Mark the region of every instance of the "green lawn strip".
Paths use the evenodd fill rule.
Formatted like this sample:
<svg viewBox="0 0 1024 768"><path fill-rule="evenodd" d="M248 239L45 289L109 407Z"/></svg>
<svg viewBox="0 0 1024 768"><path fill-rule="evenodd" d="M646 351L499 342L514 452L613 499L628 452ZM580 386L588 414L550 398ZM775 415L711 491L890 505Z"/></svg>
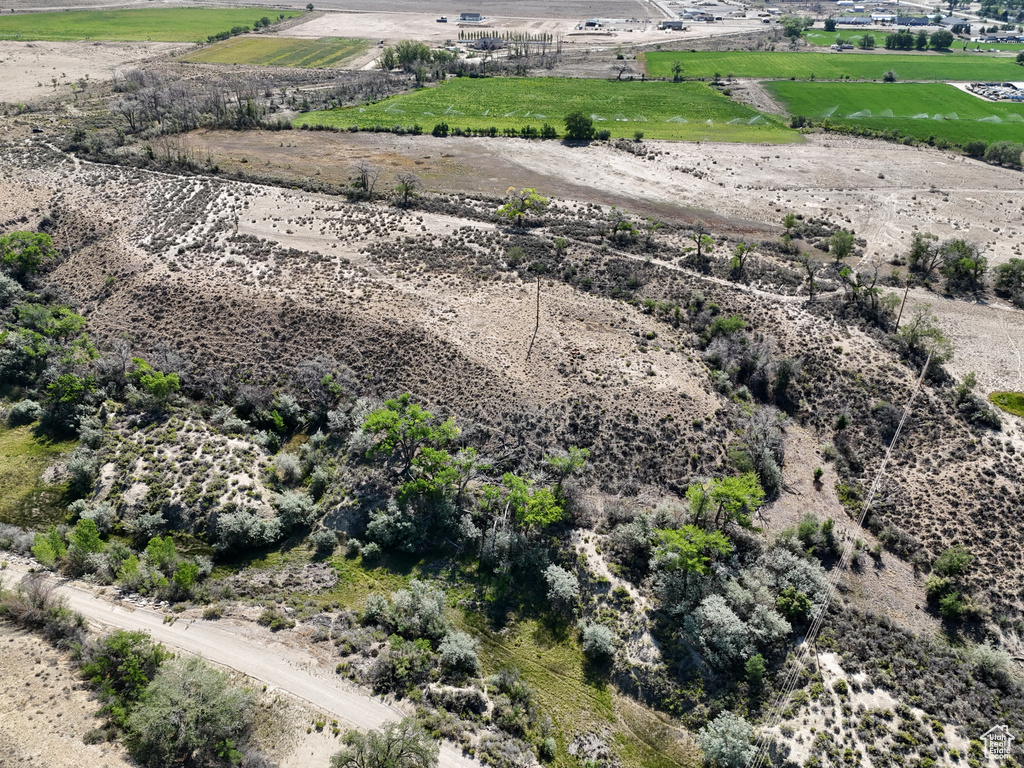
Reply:
<svg viewBox="0 0 1024 768"><path fill-rule="evenodd" d="M599 675L588 675L586 661L570 626L553 628L537 618L519 619L500 632L496 632L480 614L464 613L460 624L480 641L480 657L485 675L493 674L503 668L517 668L521 674L536 690L536 699L540 714L551 716L560 748L554 765L567 767L577 765L565 753L565 747L575 734L615 723L611 685L603 681Z"/></svg>
<svg viewBox="0 0 1024 768"><path fill-rule="evenodd" d="M794 115L803 115L817 121L827 119L831 124L858 127L881 131L890 130L922 140L941 137L952 143L961 144L975 140L1024 142L1024 104L989 102L945 84L898 83L886 84L862 83L818 83L777 81L765 83L765 87Z"/></svg>
<svg viewBox="0 0 1024 768"><path fill-rule="evenodd" d="M818 30L814 31L808 30L803 33L804 39L815 45L823 47L828 47L837 42L846 43L856 45L861 41L865 33L846 30L831 32L827 32ZM876 35L876 43L879 38Z"/></svg>
<svg viewBox="0 0 1024 768"><path fill-rule="evenodd" d="M1000 81L1020 79L1022 70L1011 58L997 58L960 53L884 54L849 51L837 53L735 52L682 52L660 51L645 54L647 74L653 77L672 77L672 66L676 60L682 65L684 77L711 77L715 75L775 79L812 79L836 80L848 77L854 79L881 80L886 71L895 71L901 80L942 81Z"/></svg>
<svg viewBox="0 0 1024 768"><path fill-rule="evenodd" d="M28 528L36 528L63 521L66 510L67 485L48 485L41 482L41 476L47 468L75 446L76 441L57 442L36 435L31 426L9 428L0 426L0 522L13 524Z"/></svg>
<svg viewBox="0 0 1024 768"><path fill-rule="evenodd" d="M1024 417L1024 393L1014 392L994 392L989 395L990 401L1006 412L1019 417Z"/></svg>
<svg viewBox="0 0 1024 768"><path fill-rule="evenodd" d="M391 98L370 105L308 113L295 118L293 125L325 125L339 128L419 125L427 134L441 121L452 127L480 129L532 126L539 129L545 122L564 132L564 116L578 110L594 119L595 128L610 130L612 137L632 138L639 129L645 138L660 139L785 143L799 140L799 136L774 118L732 101L703 83L627 82L554 78L456 78L442 85Z"/></svg>
<svg viewBox="0 0 1024 768"><path fill-rule="evenodd" d="M0 17L0 39L63 41L80 40L190 42L205 41L208 36L227 31L236 26L252 27L255 21L265 16L273 20L283 13L287 19L302 15L303 11L256 8L158 8L152 9L101 11L74 11L4 15Z"/></svg>
<svg viewBox="0 0 1024 768"><path fill-rule="evenodd" d="M235 38L208 46L180 57L180 60L198 63L223 64L239 64L312 68L317 67L334 67L344 63L367 50L370 44L368 40L344 38L323 38L315 40L258 36L252 37L248 36Z"/></svg>

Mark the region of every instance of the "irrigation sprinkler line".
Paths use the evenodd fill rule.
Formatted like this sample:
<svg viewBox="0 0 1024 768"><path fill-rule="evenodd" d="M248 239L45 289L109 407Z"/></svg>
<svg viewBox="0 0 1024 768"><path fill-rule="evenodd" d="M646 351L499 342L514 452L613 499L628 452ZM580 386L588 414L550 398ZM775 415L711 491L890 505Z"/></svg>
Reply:
<svg viewBox="0 0 1024 768"><path fill-rule="evenodd" d="M757 741L757 748L747 768L762 768L768 758L771 741L769 731L775 728L781 720L783 709L791 694L800 675L802 659L814 642L823 625L824 620L838 586L839 579L848 566L853 550L852 542L847 541L841 559L828 581L824 600L816 612L815 617L805 636L800 655L793 660L792 667L781 690L773 703L771 714ZM908 419L913 403L920 391L932 357L930 351L918 381L906 404L900 421L874 479L857 520L857 527L861 528L872 505L891 455Z"/></svg>

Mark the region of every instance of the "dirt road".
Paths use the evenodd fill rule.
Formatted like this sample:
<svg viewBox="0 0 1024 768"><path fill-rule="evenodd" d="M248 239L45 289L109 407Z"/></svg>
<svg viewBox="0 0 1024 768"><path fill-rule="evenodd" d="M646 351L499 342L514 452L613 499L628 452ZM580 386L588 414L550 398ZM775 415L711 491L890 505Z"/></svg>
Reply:
<svg viewBox="0 0 1024 768"><path fill-rule="evenodd" d="M155 640L174 650L197 654L218 665L228 668L309 703L319 711L362 729L376 728L388 721L400 719L404 713L351 685L330 670L325 670L312 655L300 648L289 646L266 631L265 636L259 637L231 621L180 620L170 624L163 622L166 614L124 603L114 603L98 596L89 588L71 583L61 583L56 592L68 598L70 607L85 616L93 626L146 631ZM463 756L460 749L448 743L441 743L440 768L479 768L478 762ZM11 565L7 571L11 575L5 580L9 586L29 572L26 567Z"/></svg>

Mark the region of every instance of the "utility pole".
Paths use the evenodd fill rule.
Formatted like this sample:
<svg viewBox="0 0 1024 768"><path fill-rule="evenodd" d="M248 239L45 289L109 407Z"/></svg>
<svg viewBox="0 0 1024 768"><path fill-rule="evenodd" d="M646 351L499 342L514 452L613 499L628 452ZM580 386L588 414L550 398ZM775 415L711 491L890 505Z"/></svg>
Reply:
<svg viewBox="0 0 1024 768"><path fill-rule="evenodd" d="M908 279L906 288L904 296L900 306L900 308L894 331L898 331L899 326L902 315L909 290L911 284L909 279Z"/></svg>
<svg viewBox="0 0 1024 768"><path fill-rule="evenodd" d="M537 276L536 295L536 306L535 327L527 353L526 360L528 361L531 354L534 343L539 330L540 308L540 287L541 279L539 275Z"/></svg>

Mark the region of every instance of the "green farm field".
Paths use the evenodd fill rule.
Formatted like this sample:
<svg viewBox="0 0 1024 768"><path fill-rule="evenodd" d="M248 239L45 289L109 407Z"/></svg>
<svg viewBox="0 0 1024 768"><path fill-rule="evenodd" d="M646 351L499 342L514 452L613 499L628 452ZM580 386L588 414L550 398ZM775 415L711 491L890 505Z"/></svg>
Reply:
<svg viewBox="0 0 1024 768"><path fill-rule="evenodd" d="M654 77L671 77L673 63L677 60L682 64L684 77L711 77L716 74L773 79L822 79L826 80L851 79L881 80L886 71L893 70L901 80L964 81L987 81L1020 79L1022 70L1011 58L999 58L968 54L885 54L848 51L840 53L720 52L683 52L662 51L646 53L647 75Z"/></svg>
<svg viewBox="0 0 1024 768"><path fill-rule="evenodd" d="M497 128L551 125L561 134L564 130L564 116L578 110L594 119L596 129L608 129L613 137L631 138L640 129L646 138L660 139L782 143L799 141L799 135L774 118L732 101L703 83L629 82L549 78L457 78L439 86L387 99L372 105L308 113L297 117L293 125L324 125L336 127L411 126L418 123L426 133L441 121L454 128Z"/></svg>
<svg viewBox="0 0 1024 768"><path fill-rule="evenodd" d="M897 83L889 84L859 83L815 83L779 81L766 83L766 87L792 114L806 116L816 120L828 119L833 124L856 126L880 130L894 130L903 135L925 140L931 136L943 138L952 143L961 144L974 140L995 141L1024 141L1024 104L988 102L944 84Z"/></svg>
<svg viewBox="0 0 1024 768"><path fill-rule="evenodd" d="M238 37L204 47L200 50L181 56L180 60L198 63L221 64L243 64L267 66L306 67L337 67L366 51L370 44L369 40L342 38L323 38L314 40L261 36L257 37Z"/></svg>
<svg viewBox="0 0 1024 768"><path fill-rule="evenodd" d="M827 48L837 41L839 42L857 45L863 37L864 33L850 30L839 30L832 32L827 32L819 30L808 30L803 33L803 38L814 45ZM878 37L877 33L872 32L876 38L877 43Z"/></svg>
<svg viewBox="0 0 1024 768"><path fill-rule="evenodd" d="M154 9L104 11L79 11L6 15L0 16L0 39L63 41L82 40L188 42L205 41L208 36L229 30L235 26L252 26L256 19L266 16L275 19L282 14L287 18L301 16L303 11L284 11L256 8L213 9L209 8L158 8Z"/></svg>

